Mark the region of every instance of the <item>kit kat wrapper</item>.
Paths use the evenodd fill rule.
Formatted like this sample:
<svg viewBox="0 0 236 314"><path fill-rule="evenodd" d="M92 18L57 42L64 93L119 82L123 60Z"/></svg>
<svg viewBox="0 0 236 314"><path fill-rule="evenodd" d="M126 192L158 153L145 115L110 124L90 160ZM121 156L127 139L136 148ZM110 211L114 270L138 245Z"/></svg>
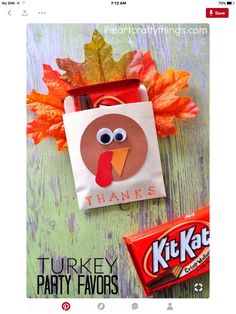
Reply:
<svg viewBox="0 0 236 314"><path fill-rule="evenodd" d="M125 236L124 239L139 279L147 296L151 296L154 293L200 275L209 271L209 257L210 253L209 240L209 206L206 206L191 213L174 220L158 225L150 229L129 236ZM174 247L175 252L171 255L169 248Z"/></svg>

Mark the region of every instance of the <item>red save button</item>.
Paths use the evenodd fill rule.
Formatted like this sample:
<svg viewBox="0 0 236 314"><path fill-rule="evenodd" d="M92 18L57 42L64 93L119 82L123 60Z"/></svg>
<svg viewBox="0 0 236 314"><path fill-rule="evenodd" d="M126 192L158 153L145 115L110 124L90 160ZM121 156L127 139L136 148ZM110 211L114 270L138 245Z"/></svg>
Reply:
<svg viewBox="0 0 236 314"><path fill-rule="evenodd" d="M229 16L229 9L227 8L206 8L206 17L209 18L228 18Z"/></svg>

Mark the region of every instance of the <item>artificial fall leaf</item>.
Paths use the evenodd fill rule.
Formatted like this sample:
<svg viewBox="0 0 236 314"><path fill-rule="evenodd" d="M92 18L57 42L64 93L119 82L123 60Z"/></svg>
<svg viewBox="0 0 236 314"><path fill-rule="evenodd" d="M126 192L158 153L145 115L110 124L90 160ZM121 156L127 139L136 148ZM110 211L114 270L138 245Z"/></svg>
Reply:
<svg viewBox="0 0 236 314"><path fill-rule="evenodd" d="M178 93L188 88L188 81L190 77L190 73L186 71L178 71L170 69L162 73L157 71L154 60L153 60L149 51L145 53L141 51L133 51L125 53L119 61L114 61L112 54L112 49L111 45L107 44L99 32L95 29L90 43L84 45L85 55L85 61L81 63L76 62L68 58L56 60L59 68L65 71L63 75L58 72L53 70L49 65L44 65L44 75L43 79L48 89L48 94L44 95L39 93L34 90L27 96L27 108L36 113L36 118L27 125L27 134L33 138L35 144L50 136L54 137L57 142L58 150L64 150L67 146L62 117L64 112L63 103L64 99L67 95L66 91L71 88L117 80L132 78L137 78L146 86L150 101L152 101L158 135L162 137L177 133L174 123L175 118L182 119L194 117L200 113L198 108L190 97L182 97Z"/></svg>
<svg viewBox="0 0 236 314"><path fill-rule="evenodd" d="M150 51L147 52L143 54L141 50L137 51L136 51L134 56L128 68L127 73L128 78L138 78L146 87L150 87L149 86L153 80L155 80L156 76L159 74L157 73L155 63L151 56Z"/></svg>
<svg viewBox="0 0 236 314"><path fill-rule="evenodd" d="M187 71L179 71L169 70L161 74L154 82L152 82L148 90L150 100L152 100L155 118L158 134L161 138L171 134L176 134L177 131L174 125L174 119L177 118L181 119L190 118L194 117L200 113L198 108L190 97L186 97L178 96L178 92L182 91L188 87L188 82L190 75Z"/></svg>
<svg viewBox="0 0 236 314"><path fill-rule="evenodd" d="M152 101L158 135L163 137L177 133L174 123L174 119L177 118L182 119L194 117L200 113L199 109L190 97L179 96L178 93L188 88L188 81L190 77L190 73L186 71L176 71L171 69L162 73L156 72L155 64L149 51L144 54L137 52L133 60L132 61L128 70L130 77L137 77L146 87L148 92L149 100Z"/></svg>
<svg viewBox="0 0 236 314"><path fill-rule="evenodd" d="M62 75L62 79L66 82L70 84L74 87L79 87L87 85L106 82L125 79L126 75L127 69L134 56L136 52L135 51L124 54L120 60L116 62L112 57L112 46L106 43L104 39L99 32L95 29L90 43L84 45L85 61L82 63L78 63L68 58L64 59L58 59L56 60L58 67L66 72Z"/></svg>
<svg viewBox="0 0 236 314"><path fill-rule="evenodd" d="M33 138L35 144L37 144L44 139L48 137L52 137L56 138L58 150L60 151L64 150L67 146L64 127L62 119L62 115L64 112L63 100L67 95L66 89L67 91L71 86L61 80L59 72L55 71L48 65L43 65L44 73L43 80L46 85L48 89L48 94L44 95L39 93L34 90L27 96L27 108L36 114L36 118L32 121L28 123L27 128L27 135Z"/></svg>

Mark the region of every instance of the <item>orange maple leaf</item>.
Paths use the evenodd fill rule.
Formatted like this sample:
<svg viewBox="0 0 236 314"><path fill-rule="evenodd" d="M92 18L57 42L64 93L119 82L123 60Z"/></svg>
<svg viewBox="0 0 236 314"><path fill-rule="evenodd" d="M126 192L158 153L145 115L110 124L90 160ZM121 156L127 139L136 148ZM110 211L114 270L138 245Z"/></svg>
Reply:
<svg viewBox="0 0 236 314"><path fill-rule="evenodd" d="M85 61L82 63L78 63L68 58L55 60L60 68L66 72L62 75L58 72L53 70L49 65L44 65L44 75L43 79L48 89L48 94L44 95L39 93L34 90L27 96L27 108L36 114L36 118L27 125L27 134L33 138L35 144L50 136L54 137L57 142L58 150L63 151L67 146L62 117L64 110L63 103L64 99L67 95L67 90L73 87L78 87L93 84L129 78L137 78L146 86L150 101L152 101L158 135L164 137L173 134L177 132L174 122L175 118L183 119L194 117L200 113L192 98L180 96L179 92L187 88L190 76L190 72L184 71L168 70L160 74L156 69L155 63L149 51L145 53L141 51L133 51L125 53L119 61L114 61L112 54L112 49L111 45L107 44L99 32L95 29L90 43L85 44Z"/></svg>
<svg viewBox="0 0 236 314"><path fill-rule="evenodd" d="M174 119L177 118L182 119L194 117L200 113L199 109L196 105L191 97L185 97L178 95L179 92L188 88L188 81L190 77L190 73L186 71L178 71L170 69L162 73L157 72L154 62L149 51L144 54L138 51L130 65L129 71L130 77L137 77L146 87L148 92L149 100L152 101L158 135L162 137L178 133L174 124Z"/></svg>
<svg viewBox="0 0 236 314"><path fill-rule="evenodd" d="M27 135L33 138L35 144L37 144L47 137L52 137L56 138L58 150L60 151L64 150L67 146L64 127L62 119L62 115L64 112L64 107L63 103L64 99L67 95L67 91L70 87L70 85L61 80L59 72L55 71L48 65L43 65L44 73L43 79L48 89L48 94L44 95L39 93L34 90L27 96L27 108L36 114L36 118L32 121L28 123L27 128Z"/></svg>

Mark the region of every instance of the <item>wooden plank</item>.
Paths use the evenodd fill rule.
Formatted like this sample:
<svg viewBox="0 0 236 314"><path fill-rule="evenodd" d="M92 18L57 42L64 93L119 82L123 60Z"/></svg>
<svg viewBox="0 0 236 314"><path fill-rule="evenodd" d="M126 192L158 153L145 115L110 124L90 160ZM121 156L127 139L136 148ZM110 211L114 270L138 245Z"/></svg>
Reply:
<svg viewBox="0 0 236 314"><path fill-rule="evenodd" d="M27 180L28 188L28 231L27 248L28 272L27 295L31 297L45 297L36 293L36 276L39 270L37 258L41 256L58 258L58 264L61 257L118 257L119 297L144 297L143 292L122 239L122 236L146 229L155 225L180 216L209 202L208 128L208 74L209 62L208 57L209 41L208 34L202 35L183 34L179 36L172 33L142 34L109 34L105 35L106 41L112 44L115 58L119 59L126 51L135 49L150 50L159 70L164 70L170 68L189 70L192 74L188 94L192 96L201 109L201 115L194 119L178 123L178 135L159 140L160 151L167 194L166 199L136 202L129 205L126 210L121 210L119 206L83 211L79 212L76 197L68 152L58 153L53 139L48 139L36 146L28 138L28 150L27 154L28 164ZM56 57L69 57L80 62L84 59L83 47L84 43L89 42L92 32L96 28L103 34L104 25L56 24L33 24L28 27L28 47L27 51L28 73L28 92L33 88L42 92L46 92L46 88L42 82L42 63L50 64L55 70L57 67L55 61ZM197 297L208 297L209 292L208 283L208 274L202 276L156 294L155 297L184 297L188 298ZM201 282L204 288L201 293L196 293L193 288L196 282ZM73 289L69 296L64 293L61 297L77 297ZM175 27L189 27L185 25L168 25L169 29ZM190 27L203 27L207 29L207 25L195 24ZM120 24L122 28L128 24ZM143 25L127 25L142 27ZM33 115L29 114L29 120Z"/></svg>

